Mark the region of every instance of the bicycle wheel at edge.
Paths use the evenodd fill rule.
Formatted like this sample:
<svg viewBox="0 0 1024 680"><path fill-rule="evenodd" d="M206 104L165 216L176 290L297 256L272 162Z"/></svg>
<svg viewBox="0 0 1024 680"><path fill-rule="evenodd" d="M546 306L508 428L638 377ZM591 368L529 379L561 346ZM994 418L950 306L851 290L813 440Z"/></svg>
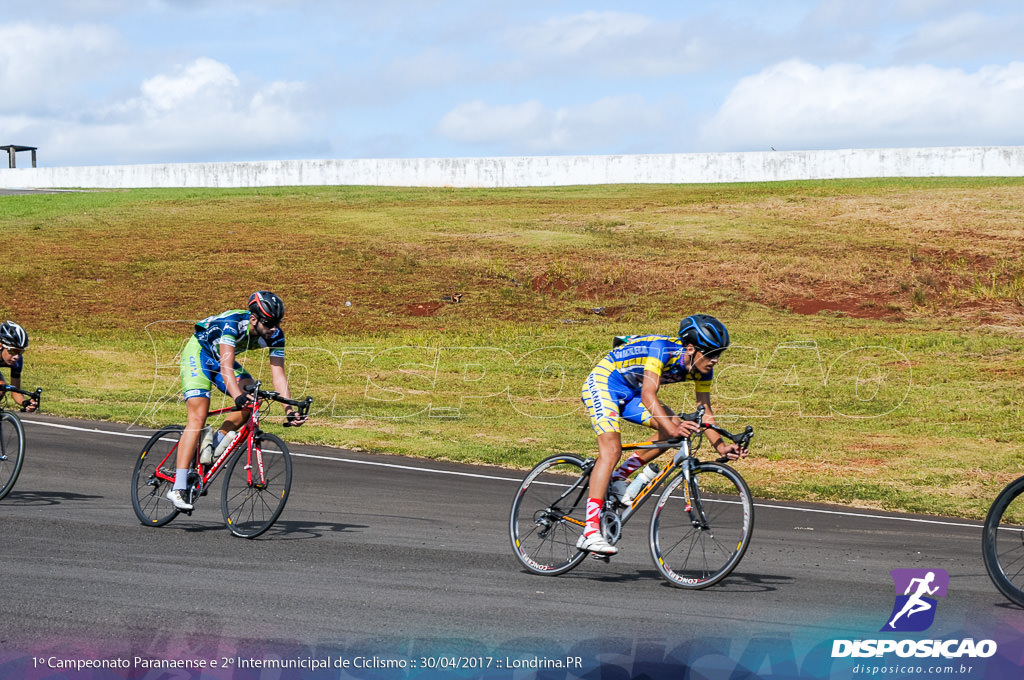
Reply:
<svg viewBox="0 0 1024 680"><path fill-rule="evenodd" d="M262 433L254 439L252 455L252 482L249 476L249 455L244 444L240 453L236 454L228 465L222 495L222 511L226 525L233 534L247 538L255 538L270 528L278 518L285 507L290 489L292 470L291 456L282 440L272 434ZM261 483L257 466L257 447L262 451L263 477Z"/></svg>
<svg viewBox="0 0 1024 680"><path fill-rule="evenodd" d="M655 566L666 580L674 586L687 589L702 589L718 583L736 567L747 549L753 530L754 513L749 489L739 473L725 465L707 462L696 465L693 471L693 497L688 504L684 477L680 474L671 482L662 494L652 516L650 528L650 547ZM707 524L699 519L701 507Z"/></svg>
<svg viewBox="0 0 1024 680"><path fill-rule="evenodd" d="M564 454L549 457L533 468L519 487L511 507L509 530L513 551L521 563L533 573L552 576L564 573L575 567L586 557L586 553L575 547L585 523L587 480L581 480L584 460L578 456ZM578 483L580 488L575 489L556 507L552 507L570 486Z"/></svg>
<svg viewBox="0 0 1024 680"><path fill-rule="evenodd" d="M3 412L0 416L0 499L4 498L12 489L20 473L23 464L25 448L23 427L18 417L11 413Z"/></svg>
<svg viewBox="0 0 1024 680"><path fill-rule="evenodd" d="M1024 476L1008 484L993 503L986 518L983 531L983 555L986 569L993 583L1003 595L1019 606L1024 606L1024 496Z"/></svg>
<svg viewBox="0 0 1024 680"><path fill-rule="evenodd" d="M144 446L135 465L132 478L132 502L133 508L140 522L147 526L164 526L180 513L166 496L174 483L155 476L158 466L173 479L176 465L176 448L184 427L172 425L163 428L151 436Z"/></svg>

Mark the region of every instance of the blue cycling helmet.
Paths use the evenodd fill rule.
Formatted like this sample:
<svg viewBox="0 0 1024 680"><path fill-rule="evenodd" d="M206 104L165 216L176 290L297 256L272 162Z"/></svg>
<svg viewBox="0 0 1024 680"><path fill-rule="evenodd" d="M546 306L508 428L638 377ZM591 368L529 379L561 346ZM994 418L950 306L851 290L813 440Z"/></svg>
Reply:
<svg viewBox="0 0 1024 680"><path fill-rule="evenodd" d="M686 317L680 322L679 339L684 345L691 344L705 353L723 351L729 347L730 341L728 330L718 319L706 314L697 314Z"/></svg>

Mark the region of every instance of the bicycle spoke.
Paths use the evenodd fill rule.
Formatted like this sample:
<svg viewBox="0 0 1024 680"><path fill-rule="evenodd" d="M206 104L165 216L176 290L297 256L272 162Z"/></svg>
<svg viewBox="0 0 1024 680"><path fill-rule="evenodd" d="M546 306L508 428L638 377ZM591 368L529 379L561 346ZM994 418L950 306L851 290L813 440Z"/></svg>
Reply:
<svg viewBox="0 0 1024 680"><path fill-rule="evenodd" d="M983 535L983 556L989 576L1000 591L1009 599L1019 605L1024 606L1024 477L1013 482L997 497L986 519Z"/></svg>
<svg viewBox="0 0 1024 680"><path fill-rule="evenodd" d="M252 451L244 444L228 465L222 499L222 510L227 527L236 535L248 538L253 538L263 533L273 525L285 507L291 483L291 458L284 443L273 435L263 434L255 440Z"/></svg>
<svg viewBox="0 0 1024 680"><path fill-rule="evenodd" d="M529 473L517 492L510 513L510 538L514 552L522 564L533 573L552 575L563 573L576 566L586 555L575 547L585 519L586 481L583 477L583 460L575 456L563 455L549 458L539 464Z"/></svg>
<svg viewBox="0 0 1024 680"><path fill-rule="evenodd" d="M679 493L686 483L681 476L672 481L662 496L652 518L650 540L652 555L659 572L673 585L684 588L704 588L716 583L729 574L739 561L746 549L753 526L753 508L747 488L741 477L731 468L713 463L703 463L694 468L692 485L688 494Z"/></svg>
<svg viewBox="0 0 1024 680"><path fill-rule="evenodd" d="M0 498L4 498L13 488L22 468L24 457L24 434L21 422L14 413L0 412Z"/></svg>
<svg viewBox="0 0 1024 680"><path fill-rule="evenodd" d="M140 522L148 526L162 526L177 516L178 512L166 495L172 487L175 473L176 451L182 428L177 426L170 426L157 432L147 441L136 463L132 479L132 500L133 508Z"/></svg>

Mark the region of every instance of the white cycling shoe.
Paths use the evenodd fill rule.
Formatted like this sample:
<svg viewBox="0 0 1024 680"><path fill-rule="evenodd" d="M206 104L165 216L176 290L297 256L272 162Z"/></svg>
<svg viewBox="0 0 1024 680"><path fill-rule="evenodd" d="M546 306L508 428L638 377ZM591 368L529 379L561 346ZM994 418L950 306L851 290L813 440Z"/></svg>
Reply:
<svg viewBox="0 0 1024 680"><path fill-rule="evenodd" d="M608 543L604 536L599 532L594 532L588 536L584 535L580 536L576 544L577 549L600 555L614 555L618 553L618 548Z"/></svg>
<svg viewBox="0 0 1024 680"><path fill-rule="evenodd" d="M175 508L182 511L192 511L195 507L187 501L187 492L184 490L170 490L167 495L167 499L171 501Z"/></svg>

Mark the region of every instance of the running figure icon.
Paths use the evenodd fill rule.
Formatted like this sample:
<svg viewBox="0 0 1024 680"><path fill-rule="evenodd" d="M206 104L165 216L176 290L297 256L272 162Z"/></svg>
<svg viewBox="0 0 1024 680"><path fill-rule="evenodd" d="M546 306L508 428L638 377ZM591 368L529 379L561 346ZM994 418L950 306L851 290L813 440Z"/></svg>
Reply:
<svg viewBox="0 0 1024 680"><path fill-rule="evenodd" d="M903 616L908 618L914 614L932 609L934 600L930 602L922 599L923 594L933 595L939 590L938 586L933 587L929 587L935 578L935 573L930 570L924 578L915 578L911 580L904 594L910 596L903 607L899 612L889 623L889 627L894 628L897 620ZM917 588L916 592L912 595L910 595L910 590L915 587L915 583Z"/></svg>
<svg viewBox="0 0 1024 680"><path fill-rule="evenodd" d="M930 627L934 620L937 604L935 596L945 597L949 579L948 573L940 569L899 569L891 571L897 594L891 616L883 631L922 631Z"/></svg>

